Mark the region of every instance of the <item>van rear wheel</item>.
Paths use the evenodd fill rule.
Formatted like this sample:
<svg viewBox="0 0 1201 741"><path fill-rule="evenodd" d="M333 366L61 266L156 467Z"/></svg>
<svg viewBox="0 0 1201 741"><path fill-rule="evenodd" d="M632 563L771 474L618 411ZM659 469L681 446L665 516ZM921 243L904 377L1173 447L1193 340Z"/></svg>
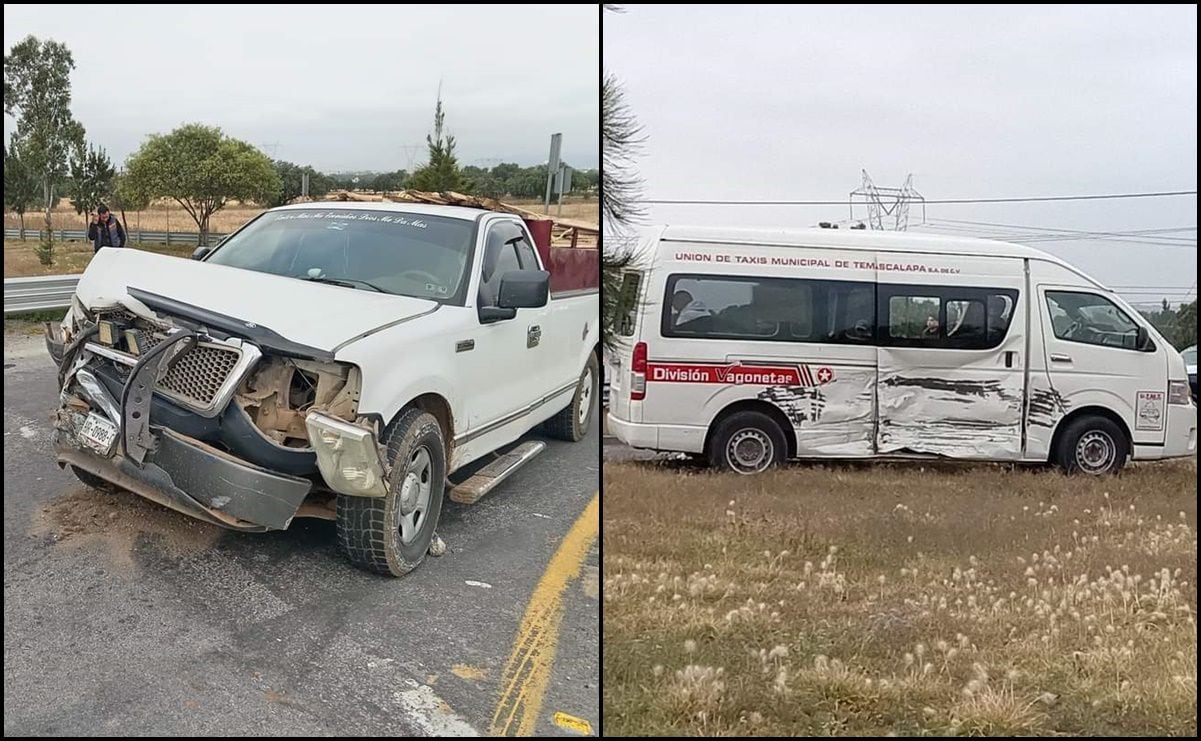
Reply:
<svg viewBox="0 0 1201 741"><path fill-rule="evenodd" d="M775 421L763 413L752 411L744 411L733 414L719 422L712 434L707 452L710 465L717 468L746 475L760 473L783 462L787 455L787 443L783 432Z"/></svg>
<svg viewBox="0 0 1201 741"><path fill-rule="evenodd" d="M1055 463L1067 474L1105 475L1118 473L1124 465L1129 455L1129 443L1122 429L1111 420L1100 416L1086 416L1072 421L1064 431L1055 452Z"/></svg>

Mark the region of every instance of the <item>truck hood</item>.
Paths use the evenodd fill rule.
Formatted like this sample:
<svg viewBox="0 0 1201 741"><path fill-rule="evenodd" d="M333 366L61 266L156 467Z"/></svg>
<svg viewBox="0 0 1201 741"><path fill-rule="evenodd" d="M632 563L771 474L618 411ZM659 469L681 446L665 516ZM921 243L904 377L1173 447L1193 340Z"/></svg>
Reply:
<svg viewBox="0 0 1201 741"><path fill-rule="evenodd" d="M332 353L349 342L384 327L434 311L440 306L434 301L318 283L132 249L100 249L79 280L76 293L83 306L92 309L120 304L137 314L175 313L193 318L204 317L204 324L256 340L265 336L278 336L289 343Z"/></svg>

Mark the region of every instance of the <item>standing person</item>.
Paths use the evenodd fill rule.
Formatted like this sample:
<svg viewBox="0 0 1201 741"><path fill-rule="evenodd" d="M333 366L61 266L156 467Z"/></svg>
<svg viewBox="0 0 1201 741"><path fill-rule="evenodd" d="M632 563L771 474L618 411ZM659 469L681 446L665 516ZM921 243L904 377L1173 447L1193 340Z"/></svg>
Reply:
<svg viewBox="0 0 1201 741"><path fill-rule="evenodd" d="M125 232L118 220L111 214L106 206L101 204L93 218L88 230L88 238L93 242L94 254L102 247L125 247Z"/></svg>

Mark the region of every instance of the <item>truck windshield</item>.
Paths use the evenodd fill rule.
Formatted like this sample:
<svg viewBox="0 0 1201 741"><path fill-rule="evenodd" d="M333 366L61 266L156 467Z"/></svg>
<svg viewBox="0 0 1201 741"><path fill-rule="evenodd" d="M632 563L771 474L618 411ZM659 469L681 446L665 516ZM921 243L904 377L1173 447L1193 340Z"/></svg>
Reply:
<svg viewBox="0 0 1201 741"><path fill-rule="evenodd" d="M307 280L324 281L358 289L446 301L455 297L464 281L474 224L471 220L380 210L316 208L268 212L226 241L206 260L212 263Z"/></svg>

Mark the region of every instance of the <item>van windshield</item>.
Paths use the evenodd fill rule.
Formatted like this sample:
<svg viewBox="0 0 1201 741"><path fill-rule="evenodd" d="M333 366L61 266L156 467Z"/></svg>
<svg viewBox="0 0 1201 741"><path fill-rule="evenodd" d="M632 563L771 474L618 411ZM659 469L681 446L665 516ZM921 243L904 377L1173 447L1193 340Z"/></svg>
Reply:
<svg viewBox="0 0 1201 741"><path fill-rule="evenodd" d="M454 299L465 280L474 227L471 220L380 210L317 208L269 211L221 244L205 261L305 280L325 281L353 288L437 300Z"/></svg>

